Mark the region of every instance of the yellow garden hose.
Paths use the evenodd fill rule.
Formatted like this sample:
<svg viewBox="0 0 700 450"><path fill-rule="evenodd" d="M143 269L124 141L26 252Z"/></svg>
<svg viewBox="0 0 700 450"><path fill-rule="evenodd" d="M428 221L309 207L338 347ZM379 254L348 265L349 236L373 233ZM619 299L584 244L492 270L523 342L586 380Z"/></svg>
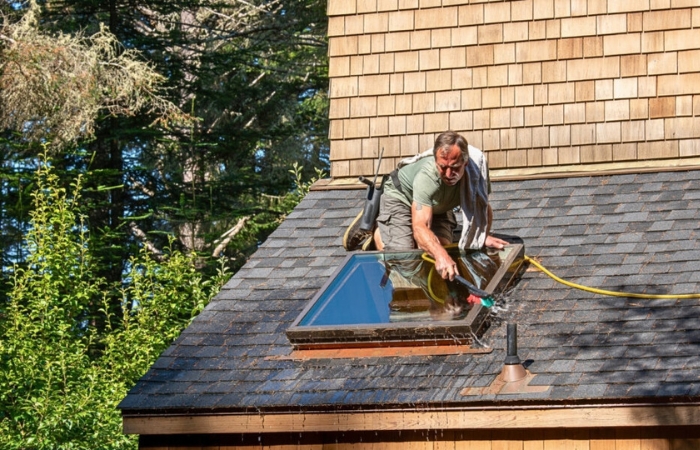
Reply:
<svg viewBox="0 0 700 450"><path fill-rule="evenodd" d="M581 290L590 292L602 295L622 297L628 297L646 299L687 299L700 298L700 293L688 294L652 294L632 293L612 291L595 288L582 285L567 281L555 275L538 262L529 256L525 255L524 257L525 261L530 263L539 270L558 282L567 286Z"/></svg>
<svg viewBox="0 0 700 450"><path fill-rule="evenodd" d="M556 281L569 287L597 294L609 296L638 298L643 299L689 299L700 298L700 293L684 294L652 294L632 293L613 291L595 288L574 283L563 279L555 275L541 264L529 256L525 255L523 259ZM424 260L433 264L431 270L428 275L428 290L431 297L435 300L443 304L444 300L439 299L432 291L431 280L434 270L435 261L428 253L423 253L422 257ZM455 243L446 247L455 247Z"/></svg>
<svg viewBox="0 0 700 450"><path fill-rule="evenodd" d="M434 264L428 274L427 281L427 287L429 295L432 299L441 304L445 303L444 302L444 299L440 298L439 296L435 294L432 288L433 275L435 272Z"/></svg>

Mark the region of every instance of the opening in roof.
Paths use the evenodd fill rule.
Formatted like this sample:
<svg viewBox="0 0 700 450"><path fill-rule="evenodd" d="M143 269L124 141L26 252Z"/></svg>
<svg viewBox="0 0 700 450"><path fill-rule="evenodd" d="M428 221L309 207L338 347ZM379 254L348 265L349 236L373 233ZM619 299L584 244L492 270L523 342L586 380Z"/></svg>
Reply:
<svg viewBox="0 0 700 450"><path fill-rule="evenodd" d="M350 254L309 303L286 332L295 349L422 345L470 344L488 327L489 299L501 293L511 285L523 262L524 248L521 242L513 242L501 251L461 251L455 247L448 250L458 265L460 274L472 287L459 282L444 281L435 271L433 262L421 251L395 252L360 252ZM472 296L474 288L481 292L482 297Z"/></svg>

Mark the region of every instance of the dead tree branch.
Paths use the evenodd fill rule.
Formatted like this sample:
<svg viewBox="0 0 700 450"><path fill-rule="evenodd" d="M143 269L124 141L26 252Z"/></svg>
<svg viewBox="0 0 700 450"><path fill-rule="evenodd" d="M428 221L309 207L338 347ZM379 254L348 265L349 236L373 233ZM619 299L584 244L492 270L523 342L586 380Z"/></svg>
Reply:
<svg viewBox="0 0 700 450"><path fill-rule="evenodd" d="M220 255L228 244L244 227L247 222L252 216L245 216L238 220L235 226L230 229L225 233L221 236L219 244L217 245L212 254L212 256L216 258L220 256Z"/></svg>

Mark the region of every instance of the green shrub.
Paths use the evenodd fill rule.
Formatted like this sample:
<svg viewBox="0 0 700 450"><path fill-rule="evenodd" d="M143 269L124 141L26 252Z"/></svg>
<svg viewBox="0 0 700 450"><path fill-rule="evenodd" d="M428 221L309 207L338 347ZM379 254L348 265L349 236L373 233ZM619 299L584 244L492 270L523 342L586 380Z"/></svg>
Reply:
<svg viewBox="0 0 700 450"><path fill-rule="evenodd" d="M80 177L72 186L70 192L60 187L57 176L45 164L37 171L31 227L25 237L27 259L12 269L11 285L7 301L0 306L0 449L110 449L137 448L136 437L122 435L121 416L116 407L128 390L217 291L227 275L223 270L213 279L205 281L195 267L195 255L186 255L171 249L160 262L151 259L145 250L130 260L130 270L124 277L121 288L121 311L111 313L114 300L106 293L114 291L95 275L96 266L90 255L90 240L78 211L81 185Z"/></svg>

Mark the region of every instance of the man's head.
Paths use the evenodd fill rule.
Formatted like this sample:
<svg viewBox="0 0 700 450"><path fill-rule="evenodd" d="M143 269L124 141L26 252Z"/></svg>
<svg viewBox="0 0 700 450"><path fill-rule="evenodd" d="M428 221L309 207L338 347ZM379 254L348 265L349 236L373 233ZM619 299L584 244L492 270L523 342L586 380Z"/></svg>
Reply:
<svg viewBox="0 0 700 450"><path fill-rule="evenodd" d="M462 136L452 131L446 131L438 136L435 142L433 152L438 172L443 182L448 185L453 185L457 184L464 174L466 165L468 162L468 144L466 139Z"/></svg>

